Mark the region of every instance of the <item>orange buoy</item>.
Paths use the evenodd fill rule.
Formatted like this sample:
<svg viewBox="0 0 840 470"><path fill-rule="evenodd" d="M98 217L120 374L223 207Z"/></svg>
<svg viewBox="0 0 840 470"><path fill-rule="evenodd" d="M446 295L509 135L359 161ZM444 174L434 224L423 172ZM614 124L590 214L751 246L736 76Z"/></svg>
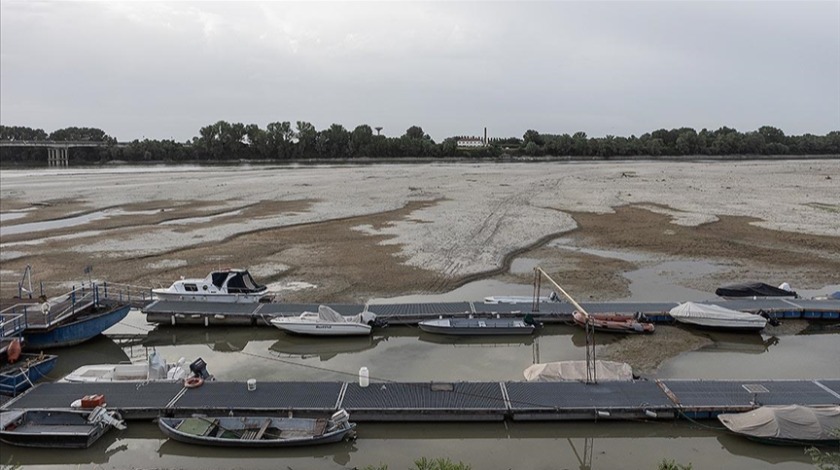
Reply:
<svg viewBox="0 0 840 470"><path fill-rule="evenodd" d="M7 351L7 355L9 364L15 363L20 357L22 348L21 349L21 344L19 339L14 339L8 347Z"/></svg>
<svg viewBox="0 0 840 470"><path fill-rule="evenodd" d="M203 378L195 376L191 376L193 377L189 377L184 380L184 387L187 388L196 388L201 386L204 382Z"/></svg>

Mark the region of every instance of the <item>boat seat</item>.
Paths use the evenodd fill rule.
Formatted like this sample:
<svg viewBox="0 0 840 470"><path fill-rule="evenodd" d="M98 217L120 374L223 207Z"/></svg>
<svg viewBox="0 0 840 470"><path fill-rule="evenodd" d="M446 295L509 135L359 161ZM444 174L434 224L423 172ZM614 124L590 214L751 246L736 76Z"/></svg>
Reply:
<svg viewBox="0 0 840 470"><path fill-rule="evenodd" d="M200 418L187 418L180 422L175 428L185 433L200 436L207 436L218 425L219 421L218 419L211 420Z"/></svg>
<svg viewBox="0 0 840 470"><path fill-rule="evenodd" d="M255 440L258 433L259 433L259 429L257 428L247 428L242 431L240 438L242 440Z"/></svg>
<svg viewBox="0 0 840 470"><path fill-rule="evenodd" d="M254 439L258 440L262 439L263 436L270 425L272 421L271 419L266 419L259 430Z"/></svg>

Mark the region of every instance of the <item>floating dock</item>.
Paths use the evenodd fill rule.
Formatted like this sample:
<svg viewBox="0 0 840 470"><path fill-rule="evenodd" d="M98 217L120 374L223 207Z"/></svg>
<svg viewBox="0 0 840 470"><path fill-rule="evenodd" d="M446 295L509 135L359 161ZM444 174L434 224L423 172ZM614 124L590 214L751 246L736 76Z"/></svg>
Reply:
<svg viewBox="0 0 840 470"><path fill-rule="evenodd" d="M529 313L538 321L545 323L571 323L574 306L566 302L540 302L536 310L531 303L497 304L464 301L456 302L397 304L326 304L343 315L351 316L367 310L393 325L406 324L415 324L423 320L445 317L465 317L476 316L499 317L521 317ZM224 303L204 301L175 301L157 300L141 308L148 322L173 325L261 325L270 326L269 319L280 316L296 316L306 311L317 312L319 304L269 303ZM772 299L751 300L718 300L706 302L731 309L756 313L762 311L781 319L840 320L840 300ZM654 323L669 323L675 320L667 313L680 303L674 302L591 302L580 304L590 313L614 313L630 315L641 313Z"/></svg>
<svg viewBox="0 0 840 470"><path fill-rule="evenodd" d="M125 419L148 420L161 416L188 416L192 414L277 415L331 412L343 408L358 422L469 421L541 421L712 418L721 413L746 411L762 405L840 405L840 379L800 380L752 380L748 381L663 379L654 381L612 382L589 384L578 382L371 382L366 388L351 382L257 382L255 390L249 390L246 382L210 381L197 388L185 388L181 382L109 383L50 383L42 384L7 402L0 409L61 408L86 395L104 394L109 409L120 411Z"/></svg>

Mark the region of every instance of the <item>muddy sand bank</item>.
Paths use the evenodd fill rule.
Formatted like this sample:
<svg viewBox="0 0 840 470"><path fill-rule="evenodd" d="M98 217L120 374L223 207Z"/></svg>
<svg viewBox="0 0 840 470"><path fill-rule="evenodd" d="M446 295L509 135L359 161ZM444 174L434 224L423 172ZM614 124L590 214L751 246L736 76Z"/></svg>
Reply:
<svg viewBox="0 0 840 470"><path fill-rule="evenodd" d="M533 274L510 272L510 262L518 256L534 259L572 294L587 299L611 300L628 296L628 282L623 274L646 264L670 260L706 260L722 267L713 273L690 274L680 281L690 288L709 291L724 283L755 280L813 289L840 282L840 163L828 160L786 162L666 162L398 165L347 167L152 168L127 171L0 171L0 286L4 298L13 295L25 265L31 265L36 279L59 288L68 281L84 279L83 267L93 266L93 278L146 287L166 285L180 276L201 277L216 267L248 267L260 281L281 286L310 285L315 287L281 292L286 300L300 302L364 302L371 298L420 293L442 293L476 279L487 278L529 284ZM644 260L608 254L615 252L645 254ZM691 343L677 334L673 342ZM646 369L658 362L644 360Z"/></svg>

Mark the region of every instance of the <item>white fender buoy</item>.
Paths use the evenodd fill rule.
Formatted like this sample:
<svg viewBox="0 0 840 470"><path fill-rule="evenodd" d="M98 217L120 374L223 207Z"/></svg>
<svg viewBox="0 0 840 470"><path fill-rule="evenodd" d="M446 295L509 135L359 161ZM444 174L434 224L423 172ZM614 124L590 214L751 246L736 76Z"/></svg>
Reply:
<svg viewBox="0 0 840 470"><path fill-rule="evenodd" d="M41 304L40 305L40 309L41 311L44 315L48 315L50 311L51 307L50 303L45 301Z"/></svg>
<svg viewBox="0 0 840 470"><path fill-rule="evenodd" d="M360 368L359 373L359 386L364 388L368 386L369 384L369 372L368 368L364 366Z"/></svg>

